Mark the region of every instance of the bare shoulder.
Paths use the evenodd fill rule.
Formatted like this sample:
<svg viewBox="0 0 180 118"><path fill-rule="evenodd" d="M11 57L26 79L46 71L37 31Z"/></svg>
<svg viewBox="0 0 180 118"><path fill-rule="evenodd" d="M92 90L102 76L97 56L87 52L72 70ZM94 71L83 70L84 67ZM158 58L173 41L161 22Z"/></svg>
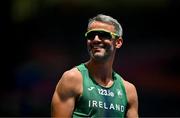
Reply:
<svg viewBox="0 0 180 118"><path fill-rule="evenodd" d="M74 82L81 81L82 80L82 76L80 72L79 72L77 68L72 68L72 69L65 72L63 74L60 80L60 81L63 80L61 81Z"/></svg>
<svg viewBox="0 0 180 118"><path fill-rule="evenodd" d="M52 116L59 117L71 117L73 110L75 106L75 102L76 98L77 98L81 95L82 91L82 79L81 74L78 70L77 68L72 68L74 69L69 70L65 72L64 72L57 85L55 91L53 95L51 108L52 110Z"/></svg>
<svg viewBox="0 0 180 118"><path fill-rule="evenodd" d="M123 80L124 85L126 90L126 92L128 103L127 113L126 116L131 118L134 117L138 117L138 97L137 93L136 88L133 84L127 81Z"/></svg>
<svg viewBox="0 0 180 118"><path fill-rule="evenodd" d="M125 88L127 92L131 92L136 91L136 87L131 83L123 79L123 81Z"/></svg>
<svg viewBox="0 0 180 118"><path fill-rule="evenodd" d="M126 90L126 93L128 101L129 104L136 103L138 103L138 98L137 91L135 85L134 85L131 83L125 80L123 80L124 85Z"/></svg>
<svg viewBox="0 0 180 118"><path fill-rule="evenodd" d="M77 94L75 95L80 94L81 94L82 88L82 76L80 72L79 72L77 68L72 68L72 69L65 72L63 74L58 83L56 87L56 90L57 92L70 93L68 92L72 93Z"/></svg>

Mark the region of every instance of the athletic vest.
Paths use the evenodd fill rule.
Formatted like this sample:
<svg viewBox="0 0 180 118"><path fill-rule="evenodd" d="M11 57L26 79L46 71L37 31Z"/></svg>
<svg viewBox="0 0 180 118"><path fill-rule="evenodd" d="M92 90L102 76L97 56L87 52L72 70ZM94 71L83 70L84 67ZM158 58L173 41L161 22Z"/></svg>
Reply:
<svg viewBox="0 0 180 118"><path fill-rule="evenodd" d="M114 72L112 74L114 81L113 85L110 87L104 87L98 84L91 76L88 71L88 70L84 64L82 64L76 67L81 72L83 79L83 92L82 94L76 102L75 108L73 112L73 118L92 117L92 118L103 117L103 118L108 117L125 117L126 110L127 104L127 99L124 85L123 84L121 76Z"/></svg>

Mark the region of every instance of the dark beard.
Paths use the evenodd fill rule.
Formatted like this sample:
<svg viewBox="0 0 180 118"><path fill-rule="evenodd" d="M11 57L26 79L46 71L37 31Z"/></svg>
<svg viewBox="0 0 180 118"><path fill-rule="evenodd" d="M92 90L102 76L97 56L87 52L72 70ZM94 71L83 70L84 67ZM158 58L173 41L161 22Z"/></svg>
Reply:
<svg viewBox="0 0 180 118"><path fill-rule="evenodd" d="M92 53L92 49L93 47L92 46L88 48L89 55L92 57L90 58L92 58L98 62L104 62L108 60L110 56L111 50L111 46L105 46L101 47L104 48L105 52L106 53L102 56L97 55L97 56Z"/></svg>

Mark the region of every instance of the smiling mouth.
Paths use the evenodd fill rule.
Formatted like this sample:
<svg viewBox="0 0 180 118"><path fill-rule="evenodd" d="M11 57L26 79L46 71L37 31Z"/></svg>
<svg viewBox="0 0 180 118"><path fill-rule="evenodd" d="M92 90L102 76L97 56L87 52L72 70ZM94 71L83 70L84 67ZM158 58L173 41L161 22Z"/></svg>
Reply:
<svg viewBox="0 0 180 118"><path fill-rule="evenodd" d="M95 51L99 51L103 48L101 47L92 47L91 49Z"/></svg>
<svg viewBox="0 0 180 118"><path fill-rule="evenodd" d="M90 48L95 49L100 49L105 47L103 46L98 46L100 45L96 46L93 46Z"/></svg>
<svg viewBox="0 0 180 118"><path fill-rule="evenodd" d="M94 52L99 52L103 49L105 49L105 46L103 45L90 45L90 48L89 49Z"/></svg>
<svg viewBox="0 0 180 118"><path fill-rule="evenodd" d="M95 49L99 49L103 47L95 47L97 46L91 48Z"/></svg>

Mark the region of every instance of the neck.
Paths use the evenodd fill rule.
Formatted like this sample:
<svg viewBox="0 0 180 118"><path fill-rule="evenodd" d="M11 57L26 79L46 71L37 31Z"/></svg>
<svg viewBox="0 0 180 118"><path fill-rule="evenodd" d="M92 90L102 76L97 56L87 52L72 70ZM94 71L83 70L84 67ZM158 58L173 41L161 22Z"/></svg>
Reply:
<svg viewBox="0 0 180 118"><path fill-rule="evenodd" d="M86 65L89 71L89 72L91 75L96 81L97 82L102 85L106 86L111 85L113 81L112 76L112 70L113 72L112 66L112 62L104 62L100 63L93 60L91 60L87 62Z"/></svg>

